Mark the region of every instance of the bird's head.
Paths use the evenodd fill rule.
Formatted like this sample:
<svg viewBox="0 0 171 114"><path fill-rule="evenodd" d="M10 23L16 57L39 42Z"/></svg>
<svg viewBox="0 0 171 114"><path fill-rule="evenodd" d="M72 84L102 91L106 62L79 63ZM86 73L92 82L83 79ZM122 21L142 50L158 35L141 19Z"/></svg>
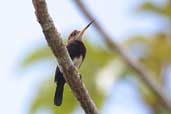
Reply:
<svg viewBox="0 0 171 114"><path fill-rule="evenodd" d="M72 42L76 40L82 41L84 32L88 29L87 28L95 21L91 21L82 31L75 30L69 35L68 39L68 43Z"/></svg>

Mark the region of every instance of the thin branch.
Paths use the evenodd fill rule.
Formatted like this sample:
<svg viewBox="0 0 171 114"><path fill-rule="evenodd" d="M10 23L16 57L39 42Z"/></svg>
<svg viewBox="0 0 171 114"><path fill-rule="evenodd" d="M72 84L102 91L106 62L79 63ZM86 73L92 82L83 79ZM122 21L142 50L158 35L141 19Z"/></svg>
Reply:
<svg viewBox="0 0 171 114"><path fill-rule="evenodd" d="M161 101L164 107L170 111L171 109L171 104L167 101L169 101L165 94L165 93L159 86L152 77L154 77L152 73L151 73L146 69L139 63L134 59L129 56L129 55L123 47L117 43L112 41L112 37L109 35L107 33L100 24L96 21L95 21L93 25L102 37L104 41L111 51L115 52L113 53L117 52L129 67L131 67L138 75L143 81L150 89L151 90L156 94ZM74 0L75 4L88 20L93 20L95 19L86 8L82 2L80 1L82 0Z"/></svg>
<svg viewBox="0 0 171 114"><path fill-rule="evenodd" d="M93 101L89 95L87 90L82 82L79 77L79 74L77 70L74 66L65 46L62 41L62 39L57 31L51 18L49 14L48 13L46 2L45 0L32 0L35 9L35 13L37 17L37 19L41 26L43 30L43 32L45 36L49 46L53 52L57 59L59 64L63 69L64 75L64 77L71 89L73 93L77 99L80 103L86 114L99 114L99 113Z"/></svg>

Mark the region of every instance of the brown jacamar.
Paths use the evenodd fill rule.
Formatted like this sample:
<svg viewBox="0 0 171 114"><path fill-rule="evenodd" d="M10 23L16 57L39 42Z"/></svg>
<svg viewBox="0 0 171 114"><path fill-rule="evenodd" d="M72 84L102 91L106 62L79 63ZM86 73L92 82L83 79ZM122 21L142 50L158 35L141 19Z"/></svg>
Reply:
<svg viewBox="0 0 171 114"><path fill-rule="evenodd" d="M92 20L82 31L75 30L69 35L66 47L71 58L75 67L76 67L78 70L83 61L86 55L86 48L82 40L83 39L83 35L84 33L87 29L93 22ZM60 106L62 104L63 94L64 86L66 81L65 80L63 76L62 69L60 66L57 66L55 74L55 81L57 85L55 94L54 99L54 103L56 106Z"/></svg>

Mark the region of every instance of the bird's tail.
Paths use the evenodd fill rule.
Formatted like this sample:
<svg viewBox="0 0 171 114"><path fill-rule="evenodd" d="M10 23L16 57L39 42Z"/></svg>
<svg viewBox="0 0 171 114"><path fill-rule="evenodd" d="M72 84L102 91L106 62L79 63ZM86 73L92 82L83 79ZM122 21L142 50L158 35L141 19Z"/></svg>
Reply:
<svg viewBox="0 0 171 114"><path fill-rule="evenodd" d="M62 103L63 96L64 84L66 83L57 83L56 91L55 94L54 99L54 103L56 106L60 106Z"/></svg>

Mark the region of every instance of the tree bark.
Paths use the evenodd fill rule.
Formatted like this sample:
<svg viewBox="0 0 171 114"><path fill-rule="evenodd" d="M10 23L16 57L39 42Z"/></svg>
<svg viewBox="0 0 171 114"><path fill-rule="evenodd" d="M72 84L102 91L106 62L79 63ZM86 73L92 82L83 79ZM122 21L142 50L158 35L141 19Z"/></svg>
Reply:
<svg viewBox="0 0 171 114"><path fill-rule="evenodd" d="M62 68L63 69L64 77L71 89L73 93L81 105L86 114L99 114L99 113L95 105L95 104L89 95L87 90L84 84L80 79L80 78L79 74L77 70L74 66L70 57L59 33L58 33L50 16L48 13L47 5L45 0L32 0L35 10L35 12L37 19L41 26L44 34L48 43L48 44L56 58L57 58L59 64Z"/></svg>

